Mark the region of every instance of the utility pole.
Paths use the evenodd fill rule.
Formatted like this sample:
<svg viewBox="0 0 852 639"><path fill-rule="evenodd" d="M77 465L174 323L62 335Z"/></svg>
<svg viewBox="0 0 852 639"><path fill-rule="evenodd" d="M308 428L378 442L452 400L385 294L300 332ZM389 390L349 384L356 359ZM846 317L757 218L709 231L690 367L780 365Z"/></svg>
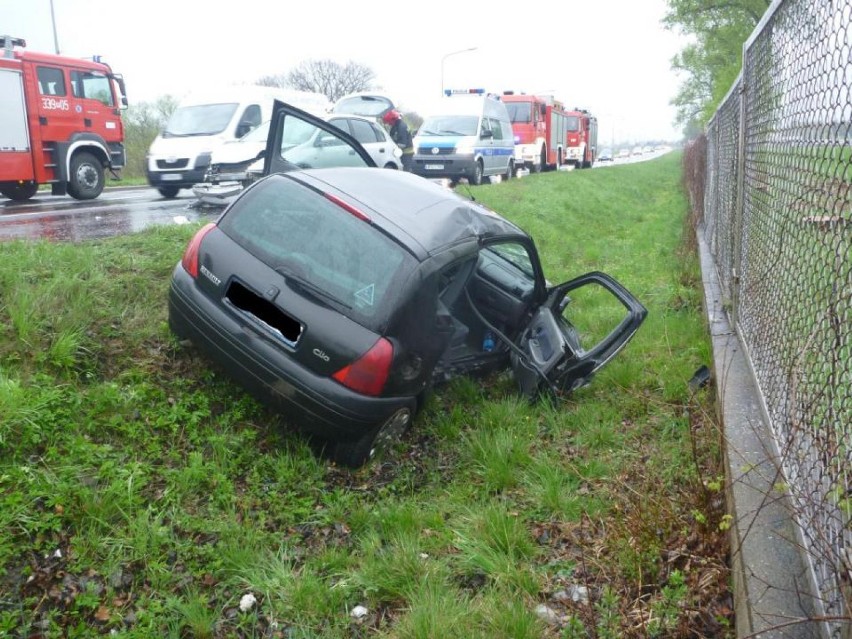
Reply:
<svg viewBox="0 0 852 639"><path fill-rule="evenodd" d="M57 33L55 16L54 9L53 0L50 0L50 4L51 16L53 32L55 48L55 52L58 56L60 54L60 50L59 46Z"/></svg>

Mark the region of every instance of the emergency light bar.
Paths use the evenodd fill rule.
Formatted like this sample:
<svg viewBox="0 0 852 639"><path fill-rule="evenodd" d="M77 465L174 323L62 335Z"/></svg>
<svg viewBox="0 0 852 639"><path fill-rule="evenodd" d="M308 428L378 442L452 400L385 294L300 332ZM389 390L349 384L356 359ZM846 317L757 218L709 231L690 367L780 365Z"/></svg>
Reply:
<svg viewBox="0 0 852 639"><path fill-rule="evenodd" d="M15 46L22 47L26 47L26 41L22 38L15 38L7 35L5 36L0 36L0 47L3 51L3 57L10 58L14 58L13 49Z"/></svg>
<svg viewBox="0 0 852 639"><path fill-rule="evenodd" d="M462 94L474 94L481 95L485 93L485 89L481 88L475 88L473 89L445 89L444 94L449 97L453 95Z"/></svg>
<svg viewBox="0 0 852 639"><path fill-rule="evenodd" d="M0 48L4 48L8 46L12 46L26 47L26 41L22 38L17 38L9 36L0 36Z"/></svg>

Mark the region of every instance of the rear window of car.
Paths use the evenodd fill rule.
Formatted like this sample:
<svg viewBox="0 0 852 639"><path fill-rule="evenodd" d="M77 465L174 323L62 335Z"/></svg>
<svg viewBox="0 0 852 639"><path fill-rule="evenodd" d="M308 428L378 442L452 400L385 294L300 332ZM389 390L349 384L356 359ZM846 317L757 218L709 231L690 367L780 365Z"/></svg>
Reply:
<svg viewBox="0 0 852 639"><path fill-rule="evenodd" d="M322 300L370 328L377 328L390 309L391 293L402 285L416 265L416 261L410 253L367 222L356 217L314 190L286 176L273 175L258 184L235 203L218 223L221 230L244 248L274 269L308 283L322 293Z"/></svg>

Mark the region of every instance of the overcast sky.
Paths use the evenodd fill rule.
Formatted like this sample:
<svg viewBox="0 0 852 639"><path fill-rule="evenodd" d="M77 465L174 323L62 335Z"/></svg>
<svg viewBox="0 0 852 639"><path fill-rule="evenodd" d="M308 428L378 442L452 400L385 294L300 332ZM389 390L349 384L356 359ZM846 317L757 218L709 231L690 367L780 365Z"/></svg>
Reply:
<svg viewBox="0 0 852 639"><path fill-rule="evenodd" d="M683 47L686 40L660 26L666 7L665 0L540 0L536 2L487 2L464 0L426 0L422 2L355 2L343 0L52 0L60 53L80 57L98 54L125 77L130 101L153 101L165 94L176 95L214 84L249 83L263 76L283 73L309 59L330 59L342 64L352 61L374 70L377 84L406 111L428 112L428 105L441 94L441 88L480 87L499 93L506 91L553 94L568 106L588 109L599 118L601 140L629 143L680 137L670 102L682 80L671 69L671 58ZM30 51L55 52L50 0L0 0L0 31L26 39Z"/></svg>

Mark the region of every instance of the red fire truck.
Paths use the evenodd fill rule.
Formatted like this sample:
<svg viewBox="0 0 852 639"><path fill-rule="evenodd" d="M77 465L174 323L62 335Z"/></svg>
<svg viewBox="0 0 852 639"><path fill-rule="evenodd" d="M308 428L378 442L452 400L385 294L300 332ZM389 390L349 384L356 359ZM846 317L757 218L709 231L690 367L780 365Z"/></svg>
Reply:
<svg viewBox="0 0 852 639"><path fill-rule="evenodd" d="M27 200L35 194L40 184L50 184L53 195L67 194L82 200L97 198L103 190L105 169L115 175L125 164L124 133L120 110L127 105L123 79L112 72L109 66L98 61L22 51L26 44L23 39L0 35L0 194L15 200Z"/></svg>
<svg viewBox="0 0 852 639"><path fill-rule="evenodd" d="M590 167L594 161L596 152L597 121L586 112L568 111L561 102L548 95L530 95L505 92L501 99L506 105L511 117L515 141L515 166L524 166L532 172L558 168L564 164L573 163L579 168Z"/></svg>
<svg viewBox="0 0 852 639"><path fill-rule="evenodd" d="M568 130L566 152L566 161L574 163L577 168L590 168L597 158L597 134L598 126L597 119L586 110L576 108L566 112L568 119Z"/></svg>

